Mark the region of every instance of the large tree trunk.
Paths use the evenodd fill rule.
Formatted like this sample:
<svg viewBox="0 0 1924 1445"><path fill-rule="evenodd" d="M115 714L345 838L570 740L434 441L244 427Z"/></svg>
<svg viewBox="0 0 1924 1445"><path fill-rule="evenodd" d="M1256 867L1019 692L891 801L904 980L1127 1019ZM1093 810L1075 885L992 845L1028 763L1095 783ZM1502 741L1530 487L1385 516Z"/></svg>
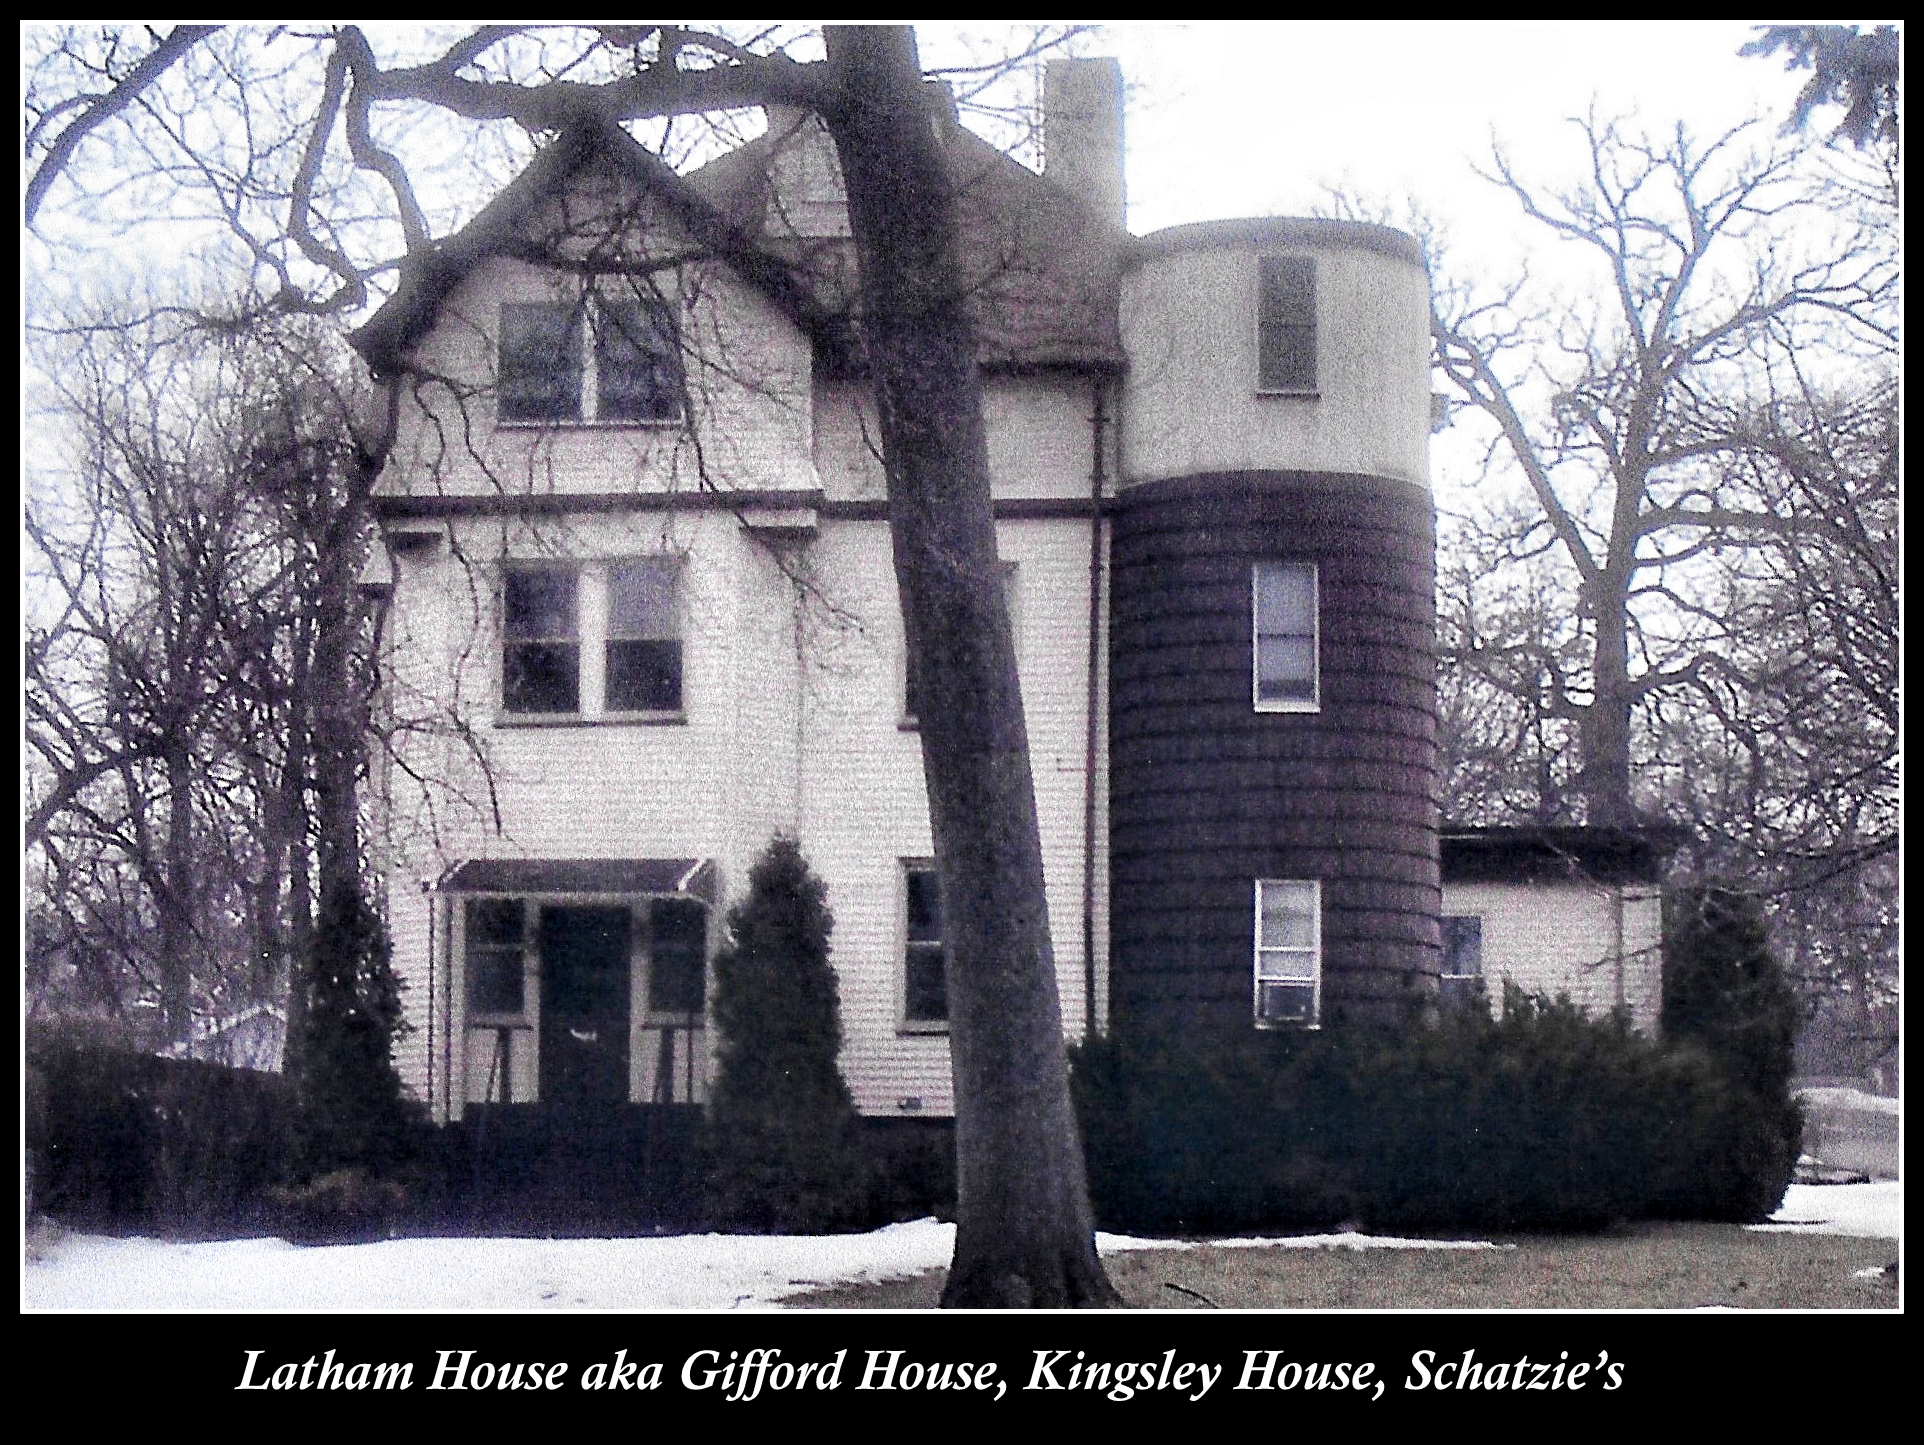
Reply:
<svg viewBox="0 0 1924 1445"><path fill-rule="evenodd" d="M1631 739L1634 687L1629 670L1628 577L1609 567L1594 580L1596 621L1592 702L1584 712L1579 732L1583 755L1582 787L1587 807L1587 823L1601 827L1633 827L1639 816L1631 795Z"/></svg>
<svg viewBox="0 0 1924 1445"><path fill-rule="evenodd" d="M839 27L828 30L827 49L837 93L827 119L840 156L861 276L862 332L880 413L897 584L921 687L920 732L946 930L958 1180L957 1247L941 1303L954 1307L1054 1308L1118 1303L1094 1249L1092 1218L1071 1104L1028 750L1010 623L1000 583L975 348L955 251L952 200L911 30Z"/></svg>

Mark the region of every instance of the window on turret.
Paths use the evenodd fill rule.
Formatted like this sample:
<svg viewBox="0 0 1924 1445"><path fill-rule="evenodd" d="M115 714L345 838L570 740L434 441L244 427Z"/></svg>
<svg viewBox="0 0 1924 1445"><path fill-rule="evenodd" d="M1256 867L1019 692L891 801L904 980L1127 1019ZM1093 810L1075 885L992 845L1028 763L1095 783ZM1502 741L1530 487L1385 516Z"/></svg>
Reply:
<svg viewBox="0 0 1924 1445"><path fill-rule="evenodd" d="M1315 881L1258 880L1255 885L1254 1014L1258 1027L1296 1026L1317 1027L1320 1015L1321 942L1320 931L1320 884Z"/></svg>
<svg viewBox="0 0 1924 1445"><path fill-rule="evenodd" d="M1253 692L1256 711L1316 711L1319 707L1318 645L1318 574L1316 564L1305 562L1262 561L1253 568Z"/></svg>
<svg viewBox="0 0 1924 1445"><path fill-rule="evenodd" d="M1317 389L1315 270L1314 258L1293 256L1263 256L1259 259L1257 325L1258 337L1258 391L1265 393L1315 393Z"/></svg>

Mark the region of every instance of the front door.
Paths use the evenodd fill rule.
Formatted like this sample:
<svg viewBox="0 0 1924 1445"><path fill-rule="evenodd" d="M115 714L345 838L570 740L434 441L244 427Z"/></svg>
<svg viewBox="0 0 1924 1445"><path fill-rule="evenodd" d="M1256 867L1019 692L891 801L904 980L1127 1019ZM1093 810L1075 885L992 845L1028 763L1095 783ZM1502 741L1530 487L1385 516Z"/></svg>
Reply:
<svg viewBox="0 0 1924 1445"><path fill-rule="evenodd" d="M629 1097L630 915L625 906L542 906L539 923L541 970L540 1098L558 1109L588 1108L625 1103Z"/></svg>

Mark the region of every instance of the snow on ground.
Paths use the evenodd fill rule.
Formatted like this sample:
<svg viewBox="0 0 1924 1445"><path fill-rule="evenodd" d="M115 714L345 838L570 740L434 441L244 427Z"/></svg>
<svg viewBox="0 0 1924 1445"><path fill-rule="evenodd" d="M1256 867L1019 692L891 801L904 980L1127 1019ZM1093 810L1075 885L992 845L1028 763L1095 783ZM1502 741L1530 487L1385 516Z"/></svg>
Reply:
<svg viewBox="0 0 1924 1445"><path fill-rule="evenodd" d="M817 1286L909 1276L947 1264L954 1227L925 1219L860 1235L820 1236L691 1235L628 1239L423 1238L339 1247L299 1247L277 1239L187 1243L68 1234L38 1241L23 1271L22 1305L29 1310L248 1311L448 1311L754 1309L777 1308L782 1297ZM1890 1182L1847 1186L1792 1186L1775 1224L1755 1226L1898 1237L1901 1218L1901 1184ZM1163 1248L1348 1248L1491 1249L1490 1242L1410 1239L1347 1234L1176 1242L1099 1234L1101 1252Z"/></svg>
<svg viewBox="0 0 1924 1445"><path fill-rule="evenodd" d="M1795 1097L1808 1104L1868 1112L1897 1114L1901 1112L1900 1099L1877 1095L1850 1088L1824 1087L1811 1087L1795 1090Z"/></svg>
<svg viewBox="0 0 1924 1445"><path fill-rule="evenodd" d="M1844 1185L1790 1185L1782 1205L1770 1222L1746 1227L1760 1232L1787 1231L1895 1238L1901 1235L1902 1207L1901 1180L1890 1180Z"/></svg>

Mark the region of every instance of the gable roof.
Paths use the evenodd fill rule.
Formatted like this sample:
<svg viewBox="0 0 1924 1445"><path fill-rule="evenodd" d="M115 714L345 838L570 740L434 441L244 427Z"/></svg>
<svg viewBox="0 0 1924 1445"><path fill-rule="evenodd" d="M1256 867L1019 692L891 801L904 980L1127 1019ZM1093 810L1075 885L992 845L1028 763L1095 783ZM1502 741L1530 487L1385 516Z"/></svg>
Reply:
<svg viewBox="0 0 1924 1445"><path fill-rule="evenodd" d="M808 239L772 234L767 219L778 139L766 133L684 178L611 121L595 118L572 125L553 140L466 227L403 263L397 291L350 339L378 378L401 369L408 350L428 332L442 303L481 260L526 249L521 225L574 176L598 164L607 165L668 207L695 242L764 292L810 339L831 370L859 371L854 250L847 238ZM945 129L944 153L955 185L959 239L982 365L998 369L1056 367L1113 371L1124 361L1117 320L1118 264L1126 233L1092 214L1078 200L951 122Z"/></svg>

